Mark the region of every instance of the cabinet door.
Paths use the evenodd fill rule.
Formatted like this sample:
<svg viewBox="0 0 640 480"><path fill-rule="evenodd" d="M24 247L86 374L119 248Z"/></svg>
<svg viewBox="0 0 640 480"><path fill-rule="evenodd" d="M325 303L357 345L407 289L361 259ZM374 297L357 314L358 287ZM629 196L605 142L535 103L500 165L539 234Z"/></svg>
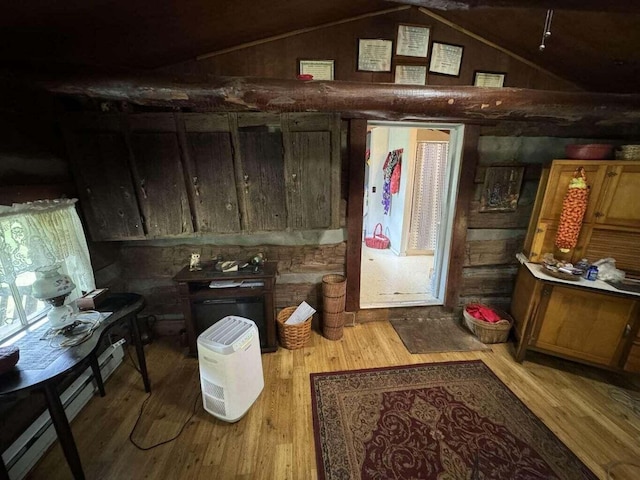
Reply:
<svg viewBox="0 0 640 480"><path fill-rule="evenodd" d="M563 202L570 182L574 175L576 168L581 167L585 168L585 173L590 190L588 207L583 220L586 223L591 222L595 211L595 204L599 196L602 183L606 170L606 165L600 162L588 161L561 160L554 162L549 174L549 179L540 213L540 219L558 222L562 209Z"/></svg>
<svg viewBox="0 0 640 480"><path fill-rule="evenodd" d="M607 170L600 202L598 202L597 208L595 214L595 221L600 224L622 226L640 228L640 209L638 209L635 200L640 189L640 165L636 163L625 165L610 166Z"/></svg>
<svg viewBox="0 0 640 480"><path fill-rule="evenodd" d="M285 154L285 180L287 195L288 227L294 229L309 229L338 227L338 210L333 208L339 203L339 155L335 155L339 147L339 130L335 126L335 118L331 115L288 114L282 116Z"/></svg>
<svg viewBox="0 0 640 480"><path fill-rule="evenodd" d="M240 231L240 218L233 160L233 150L227 114L185 114L181 117L185 146L185 165L190 191L196 230L202 233L231 233Z"/></svg>
<svg viewBox="0 0 640 480"><path fill-rule="evenodd" d="M636 373L640 373L640 331L633 341L628 355L624 366L624 370L630 372Z"/></svg>
<svg viewBox="0 0 640 480"><path fill-rule="evenodd" d="M145 238L129 166L129 154L123 135L119 133L100 133L89 131L76 131L66 133L68 149L74 166L73 170L78 188L81 209L85 216L88 229L94 241L136 239Z"/></svg>
<svg viewBox="0 0 640 480"><path fill-rule="evenodd" d="M237 114L236 159L236 180L241 187L242 197L242 222L243 229L251 232L285 230L287 226L287 214L284 175L284 159L283 140L279 116Z"/></svg>
<svg viewBox="0 0 640 480"><path fill-rule="evenodd" d="M634 318L636 304L633 299L597 293L589 289L582 289L553 285L545 285L542 293L543 299L536 322L537 327L533 337L535 347L569 358L586 361L590 363L614 367L618 365L623 350L625 330Z"/></svg>
<svg viewBox="0 0 640 480"><path fill-rule="evenodd" d="M180 157L180 153L176 134L170 132L152 133L131 133L130 140L135 166L135 174L139 195L140 206L143 214L148 235L158 237L192 233L193 229Z"/></svg>

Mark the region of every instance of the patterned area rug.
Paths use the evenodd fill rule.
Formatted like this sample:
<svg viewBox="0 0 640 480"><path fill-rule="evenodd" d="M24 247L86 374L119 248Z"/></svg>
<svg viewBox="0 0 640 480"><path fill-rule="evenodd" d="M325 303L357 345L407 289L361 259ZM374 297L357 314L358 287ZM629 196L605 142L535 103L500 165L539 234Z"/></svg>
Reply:
<svg viewBox="0 0 640 480"><path fill-rule="evenodd" d="M593 479L597 478L481 361L438 363L365 370L310 374L318 479L431 479L435 480L506 479Z"/></svg>

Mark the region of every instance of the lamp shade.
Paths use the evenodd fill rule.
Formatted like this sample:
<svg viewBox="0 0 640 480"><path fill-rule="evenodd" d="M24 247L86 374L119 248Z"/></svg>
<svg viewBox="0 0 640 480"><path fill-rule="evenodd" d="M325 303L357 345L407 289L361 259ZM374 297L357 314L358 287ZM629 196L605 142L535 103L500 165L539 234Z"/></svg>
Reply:
<svg viewBox="0 0 640 480"><path fill-rule="evenodd" d="M60 264L39 267L36 271L36 279L32 285L32 296L37 299L48 300L61 297L64 302L65 297L69 295L76 287L69 276L59 272Z"/></svg>

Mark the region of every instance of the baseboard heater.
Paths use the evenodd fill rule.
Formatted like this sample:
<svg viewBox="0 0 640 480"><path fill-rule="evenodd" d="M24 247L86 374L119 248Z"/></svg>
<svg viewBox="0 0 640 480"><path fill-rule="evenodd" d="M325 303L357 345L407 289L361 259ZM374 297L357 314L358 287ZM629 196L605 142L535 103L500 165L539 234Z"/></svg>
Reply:
<svg viewBox="0 0 640 480"><path fill-rule="evenodd" d="M43 414L38 417L24 432L2 455L3 459L11 480L22 480L57 439L57 436L47 409ZM98 390L89 367L60 395L69 423L73 419L95 394ZM122 363L124 356L124 349L121 345L115 348L109 347L98 358L103 380L109 377L114 370Z"/></svg>

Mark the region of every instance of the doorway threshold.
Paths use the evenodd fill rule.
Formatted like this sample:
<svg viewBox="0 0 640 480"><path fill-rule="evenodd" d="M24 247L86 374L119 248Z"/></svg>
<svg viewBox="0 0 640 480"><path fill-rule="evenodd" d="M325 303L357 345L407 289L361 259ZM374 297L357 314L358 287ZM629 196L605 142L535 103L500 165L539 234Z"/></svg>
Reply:
<svg viewBox="0 0 640 480"><path fill-rule="evenodd" d="M430 300L408 301L369 302L360 304L360 309L392 308L413 307L441 306L443 305L442 300L434 298Z"/></svg>

